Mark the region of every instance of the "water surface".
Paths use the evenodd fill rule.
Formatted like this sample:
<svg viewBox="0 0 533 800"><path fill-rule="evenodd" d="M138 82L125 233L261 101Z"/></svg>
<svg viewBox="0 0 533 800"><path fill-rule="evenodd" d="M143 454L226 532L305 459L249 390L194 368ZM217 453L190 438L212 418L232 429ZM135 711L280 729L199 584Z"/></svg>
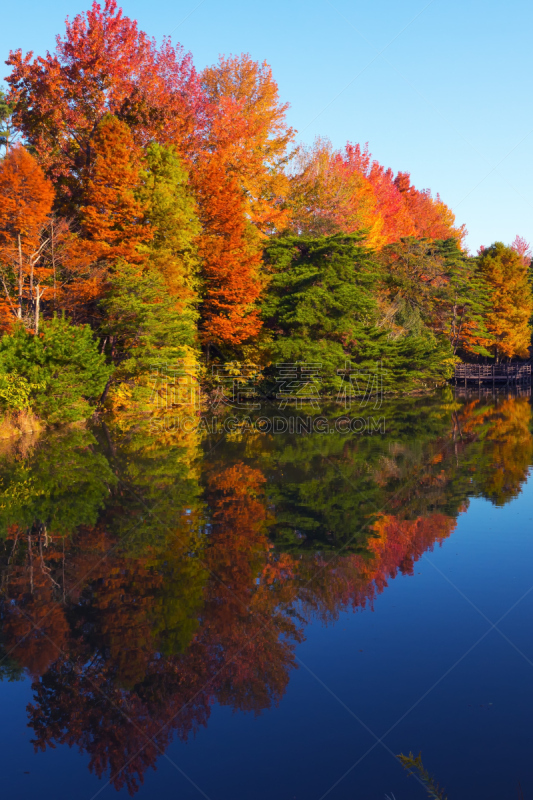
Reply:
<svg viewBox="0 0 533 800"><path fill-rule="evenodd" d="M431 398L402 400L383 407L384 434L260 434L244 426L226 434L155 429L137 420L120 420L2 443L0 467L1 586L0 687L4 795L12 800L112 797L207 797L213 800L424 798L426 790L403 770L394 754L421 751L424 763L453 800L517 798L518 781L526 797L533 797L531 717L533 710L533 542L532 423L530 397L458 398L448 392Z"/></svg>

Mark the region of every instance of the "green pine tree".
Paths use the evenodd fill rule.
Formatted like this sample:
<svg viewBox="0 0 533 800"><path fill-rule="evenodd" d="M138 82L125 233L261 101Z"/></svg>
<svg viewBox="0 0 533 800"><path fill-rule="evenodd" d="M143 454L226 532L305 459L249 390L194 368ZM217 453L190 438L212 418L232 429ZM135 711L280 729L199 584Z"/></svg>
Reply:
<svg viewBox="0 0 533 800"><path fill-rule="evenodd" d="M384 385L387 390L400 392L442 381L450 375L453 361L450 345L422 324L398 337L383 324L377 300L383 289L383 274L372 253L362 245L360 234L338 235L317 238L285 237L272 241L266 249L265 260L270 273L270 280L263 306L263 316L273 338L270 348L271 362L312 362L322 364L323 388L331 394L341 388L343 377L337 373L349 362L364 369L375 369L378 361L384 371Z"/></svg>
<svg viewBox="0 0 533 800"><path fill-rule="evenodd" d="M154 142L146 148L146 162L148 168L143 177L143 183L138 192L141 200L148 208L149 221L154 230L154 236L149 245L139 248L147 253L150 266L156 269L164 279L168 293L172 297L183 324L190 326L191 334L186 337L192 341L197 321L198 283L199 260L196 243L200 230L196 204L188 182L188 174L172 147L166 148Z"/></svg>
<svg viewBox="0 0 533 800"><path fill-rule="evenodd" d="M195 332L187 316L177 313L174 300L169 294L164 278L155 267L142 267L130 265L126 262L118 262L109 280L109 290L107 298L102 302L106 315L104 330L111 344L111 355L115 368L112 380L113 392L119 403L133 401L139 410L146 409L153 391L154 375L174 367L183 359L194 360Z"/></svg>

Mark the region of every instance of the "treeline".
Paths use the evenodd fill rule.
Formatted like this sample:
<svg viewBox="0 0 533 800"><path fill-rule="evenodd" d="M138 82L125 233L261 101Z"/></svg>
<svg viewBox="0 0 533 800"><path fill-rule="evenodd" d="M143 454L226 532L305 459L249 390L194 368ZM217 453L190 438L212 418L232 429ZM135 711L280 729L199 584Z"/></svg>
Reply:
<svg viewBox="0 0 533 800"><path fill-rule="evenodd" d="M245 55L226 57L198 74L189 55L166 39L159 47L109 0L66 22L66 33L44 58L12 50L9 58L8 91L0 97L2 159L0 163L0 330L0 397L7 408L32 410L49 420L60 421L67 404L78 409L69 418L86 415L87 401L100 399L115 409L147 401L152 369L182 359L200 375L212 362L251 365L267 374L276 362L321 362L334 390L337 372L347 361L363 365L380 361L389 377L388 388L403 391L432 386L450 376L456 358L528 358L533 305L529 280L529 248L518 236L511 248L498 242L471 258L464 248L465 227L457 227L452 210L427 190L416 190L408 173L395 174L372 159L368 149L349 143L337 152L326 139L298 149L269 66Z"/></svg>

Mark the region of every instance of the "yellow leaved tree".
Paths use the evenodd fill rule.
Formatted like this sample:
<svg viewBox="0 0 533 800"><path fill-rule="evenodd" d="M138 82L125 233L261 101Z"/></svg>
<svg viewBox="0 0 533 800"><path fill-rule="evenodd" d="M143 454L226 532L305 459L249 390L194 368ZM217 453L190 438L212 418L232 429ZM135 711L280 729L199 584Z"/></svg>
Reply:
<svg viewBox="0 0 533 800"><path fill-rule="evenodd" d="M478 264L479 272L487 284L489 295L489 307L485 315L485 325L494 342L492 349L497 359L504 357L511 358L515 357L528 358L531 341L531 317L533 310L533 300L528 273L528 266L516 251L500 242L496 243L481 251Z"/></svg>

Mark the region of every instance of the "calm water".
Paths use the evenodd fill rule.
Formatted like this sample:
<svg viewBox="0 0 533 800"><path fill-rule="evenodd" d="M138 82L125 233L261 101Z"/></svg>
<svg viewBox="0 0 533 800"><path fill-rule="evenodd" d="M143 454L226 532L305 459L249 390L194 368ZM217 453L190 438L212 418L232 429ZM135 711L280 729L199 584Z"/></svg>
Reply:
<svg viewBox="0 0 533 800"><path fill-rule="evenodd" d="M227 800L378 800L425 798L425 789L405 772L393 755L421 751L425 766L446 789L449 800L516 800L519 781L525 798L532 798L533 631L533 441L530 397L459 398L447 393L434 398L403 401L383 407L384 434L259 434L245 426L227 434L150 430L130 419L1 444L0 561L1 598L0 669L2 796L14 800L128 797Z"/></svg>

